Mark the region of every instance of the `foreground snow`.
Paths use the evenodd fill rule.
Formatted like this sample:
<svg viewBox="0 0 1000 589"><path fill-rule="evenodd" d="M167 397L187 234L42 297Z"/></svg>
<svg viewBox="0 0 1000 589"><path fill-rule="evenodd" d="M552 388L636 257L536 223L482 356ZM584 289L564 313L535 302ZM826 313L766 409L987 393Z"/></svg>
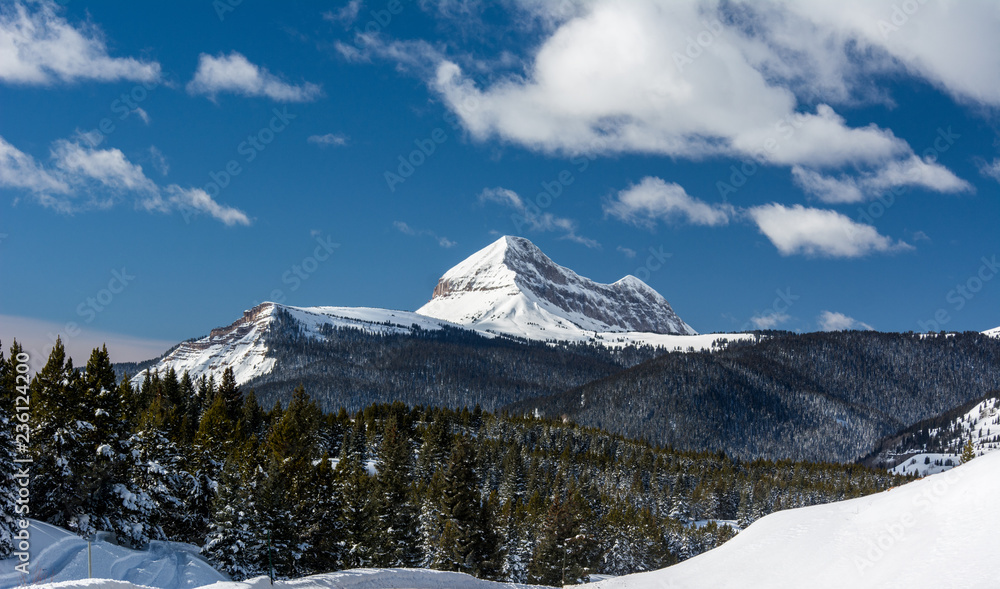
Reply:
<svg viewBox="0 0 1000 589"><path fill-rule="evenodd" d="M994 452L947 472L871 496L827 505L783 511L764 517L719 548L664 570L626 576L592 585L592 589L800 589L806 587L813 589L904 589L995 589L999 584L991 563L995 562L1000 513L995 501L1000 494L1000 452Z"/></svg>
<svg viewBox="0 0 1000 589"><path fill-rule="evenodd" d="M198 548L186 544L170 542L152 542L147 550L137 551L98 540L91 547L91 561L94 578L112 578L120 581L104 581L91 585L111 589L130 589L138 585L164 589L185 589L227 580L226 576L214 569L198 555ZM26 578L14 569L17 559L0 560L0 589L40 583L67 581L73 586L84 586L88 573L88 543L78 536L61 528L32 519L29 529L31 545L30 575Z"/></svg>
<svg viewBox="0 0 1000 589"><path fill-rule="evenodd" d="M464 574L420 569L356 569L340 572L318 575L287 581L276 581L273 586L294 589L383 589L396 588L419 589L545 589L544 587L485 581ZM125 582L93 579L41 585L39 589L136 589L137 585ZM209 585L205 589L268 589L272 587L267 577L259 577L242 582L220 582Z"/></svg>

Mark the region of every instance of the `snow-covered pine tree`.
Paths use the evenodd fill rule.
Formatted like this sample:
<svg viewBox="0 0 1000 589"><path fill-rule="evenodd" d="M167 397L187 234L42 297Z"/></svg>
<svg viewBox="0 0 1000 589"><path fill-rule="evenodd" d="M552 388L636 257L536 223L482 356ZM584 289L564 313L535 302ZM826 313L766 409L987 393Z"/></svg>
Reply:
<svg viewBox="0 0 1000 589"><path fill-rule="evenodd" d="M343 535L342 565L345 569L369 566L372 561L372 543L371 533L374 510L371 497L372 482L362 461L364 456L364 444L359 442L365 438L364 421L357 419L343 446L340 459L334 472L337 489L341 499L340 525Z"/></svg>
<svg viewBox="0 0 1000 589"><path fill-rule="evenodd" d="M417 506L413 484L414 471L412 446L408 432L400 429L399 420L392 415L386 422L377 456L377 464L375 509L377 521L376 543L373 564L380 567L417 567L422 559L417 532L419 510Z"/></svg>
<svg viewBox="0 0 1000 589"><path fill-rule="evenodd" d="M16 532L16 520L15 503L19 487L14 477L16 471L15 458L15 422L15 403L18 387L17 376L17 357L23 351L15 339L11 346L9 360L4 358L2 350L0 350L0 560L8 557L14 549L13 537ZM26 390L26 386L21 390Z"/></svg>
<svg viewBox="0 0 1000 589"><path fill-rule="evenodd" d="M82 535L88 535L96 531L85 509L93 489L87 479L86 467L93 461L93 448L87 448L86 440L91 437L94 427L85 409L79 373L73 368L72 359L67 357L61 339L57 338L45 365L31 383L32 451L36 475L32 481L32 510L39 519L70 529Z"/></svg>

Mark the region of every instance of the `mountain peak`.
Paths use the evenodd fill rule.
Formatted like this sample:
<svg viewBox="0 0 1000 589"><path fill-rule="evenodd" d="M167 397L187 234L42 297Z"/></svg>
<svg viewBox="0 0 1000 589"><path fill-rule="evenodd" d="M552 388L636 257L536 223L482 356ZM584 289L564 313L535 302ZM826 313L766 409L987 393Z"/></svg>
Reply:
<svg viewBox="0 0 1000 589"><path fill-rule="evenodd" d="M662 296L638 278L629 275L612 284L597 283L555 263L527 238L513 236L503 236L450 269L440 279L433 292L432 298L418 313L458 323L531 338L560 339L583 332L641 332L667 334L692 334L697 333L680 319Z"/></svg>

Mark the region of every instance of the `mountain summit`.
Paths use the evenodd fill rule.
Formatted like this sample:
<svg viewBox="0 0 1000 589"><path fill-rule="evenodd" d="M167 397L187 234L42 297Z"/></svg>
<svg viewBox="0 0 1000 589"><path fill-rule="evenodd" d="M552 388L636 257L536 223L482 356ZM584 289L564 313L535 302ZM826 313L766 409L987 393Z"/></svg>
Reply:
<svg viewBox="0 0 1000 589"><path fill-rule="evenodd" d="M617 333L630 332L689 335L697 333L681 319L659 293L634 276L627 276L612 284L597 283L555 263L530 241L520 237L504 236L452 268L441 277L429 302L416 311L420 314L484 330L536 339L576 339L585 332Z"/></svg>

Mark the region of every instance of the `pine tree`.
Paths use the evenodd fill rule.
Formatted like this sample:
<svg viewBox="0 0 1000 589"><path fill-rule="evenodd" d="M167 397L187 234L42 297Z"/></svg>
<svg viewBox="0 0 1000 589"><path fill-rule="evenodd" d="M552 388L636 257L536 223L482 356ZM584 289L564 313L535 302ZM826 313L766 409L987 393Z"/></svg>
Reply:
<svg viewBox="0 0 1000 589"><path fill-rule="evenodd" d="M960 464L965 464L973 460L976 456L975 448L973 444L971 435L967 440L963 448L960 459Z"/></svg>
<svg viewBox="0 0 1000 589"><path fill-rule="evenodd" d="M481 498L479 492L479 481L475 471L475 462L472 445L465 436L459 436L455 442L444 473L439 505L441 533L432 567L441 570L457 571L479 576L496 574L500 568L495 561L498 540L489 534L488 527L492 526L489 515L489 507Z"/></svg>
<svg viewBox="0 0 1000 589"><path fill-rule="evenodd" d="M15 419L16 398L20 386L22 391L27 391L25 380L28 374L18 383L17 359L22 351L16 340L11 344L9 361L5 359L0 349L0 560L8 557L14 549L14 536L17 532L16 522L18 518L16 499L19 495L19 486L14 476L17 472L15 458L15 424L21 426L21 422ZM20 434L28 433L26 424L16 430Z"/></svg>
<svg viewBox="0 0 1000 589"><path fill-rule="evenodd" d="M378 455L378 469L375 481L375 508L377 520L376 546L372 564L379 567L417 567L421 559L417 530L418 524L418 510L415 503L415 491L412 483L414 475L413 457L409 437L405 431L400 431L395 417L390 417L386 422Z"/></svg>

